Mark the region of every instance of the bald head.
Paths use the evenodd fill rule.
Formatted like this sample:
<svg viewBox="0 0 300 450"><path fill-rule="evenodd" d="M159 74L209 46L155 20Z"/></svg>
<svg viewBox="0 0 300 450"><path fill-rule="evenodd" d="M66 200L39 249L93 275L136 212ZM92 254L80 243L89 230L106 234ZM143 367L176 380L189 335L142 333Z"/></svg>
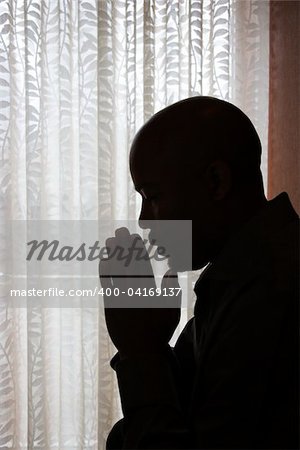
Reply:
<svg viewBox="0 0 300 450"><path fill-rule="evenodd" d="M145 228L150 228L153 220L192 220L193 228L193 268L201 268L216 255L228 237L266 203L260 169L261 145L257 134L249 118L241 111L231 104L211 97L194 97L174 104L155 114L142 128L134 139L130 155L130 170L136 189L142 196L142 206L140 218Z"/></svg>
<svg viewBox="0 0 300 450"><path fill-rule="evenodd" d="M169 106L155 114L142 128L136 136L133 143L130 158L130 163L135 158L146 158L150 156L152 160L158 160L162 162L167 158L169 166L182 168L187 167L198 168L217 159L227 162L237 183L254 182L260 177L261 145L259 138L255 129L249 118L237 107L227 102L215 98L198 96L183 100Z"/></svg>

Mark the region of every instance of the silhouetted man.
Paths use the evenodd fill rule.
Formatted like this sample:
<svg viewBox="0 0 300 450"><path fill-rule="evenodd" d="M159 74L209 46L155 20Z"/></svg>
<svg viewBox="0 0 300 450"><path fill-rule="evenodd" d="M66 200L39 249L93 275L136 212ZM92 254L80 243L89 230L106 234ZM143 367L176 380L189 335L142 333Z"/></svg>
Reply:
<svg viewBox="0 0 300 450"><path fill-rule="evenodd" d="M153 116L142 128L134 139L130 155L130 168L135 187L142 197L141 220L193 220L193 270L206 267L195 286L196 302L193 317L187 324L173 349L168 344L180 318L180 310L175 308L131 309L106 309L106 320L109 333L118 351L111 363L117 374L124 418L115 425L107 440L108 449L298 449L299 397L298 342L299 322L299 220L285 192L269 202L265 199L260 169L261 145L252 123L238 108L226 102L208 97L194 97L171 105ZM108 242L110 247L133 240L127 229L121 228ZM114 280L103 276L107 261L101 261L99 268L102 286L114 285Z"/></svg>

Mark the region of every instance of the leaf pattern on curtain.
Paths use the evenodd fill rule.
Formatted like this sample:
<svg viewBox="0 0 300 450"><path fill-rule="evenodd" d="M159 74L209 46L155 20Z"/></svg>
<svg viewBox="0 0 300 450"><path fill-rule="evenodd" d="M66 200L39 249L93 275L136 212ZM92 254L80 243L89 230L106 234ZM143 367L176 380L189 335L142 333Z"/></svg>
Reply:
<svg viewBox="0 0 300 450"><path fill-rule="evenodd" d="M0 303L0 447L24 448L49 447L103 448L108 431L120 413L116 381L108 362L115 352L108 339L102 311L93 309L14 308L9 305L6 255L13 241L7 238L7 220L48 220L92 220L137 218L141 202L133 188L128 168L128 155L133 137L142 124L158 110L180 99L200 94L216 96L233 102L248 114L256 125L264 146L263 167L265 177L268 98L268 1L254 0L104 0L0 0L0 148L1 152L0 199L1 298ZM190 275L190 308L182 313L181 328L192 313L193 297L192 286L197 274Z"/></svg>

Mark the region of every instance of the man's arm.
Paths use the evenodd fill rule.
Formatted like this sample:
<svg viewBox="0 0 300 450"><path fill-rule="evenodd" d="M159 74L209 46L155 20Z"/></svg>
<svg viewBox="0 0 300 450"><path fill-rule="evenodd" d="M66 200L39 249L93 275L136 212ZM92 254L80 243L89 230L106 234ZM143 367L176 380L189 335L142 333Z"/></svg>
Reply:
<svg viewBox="0 0 300 450"><path fill-rule="evenodd" d="M288 292L273 291L266 282L258 282L251 286L245 286L243 291L226 307L208 336L204 359L200 365L194 383L190 415L184 413L180 399L180 381L182 368L178 367L176 359L171 350L161 355L145 355L141 358L121 361L115 365L118 379L124 415L123 448L157 449L168 448L178 449L199 448L295 448L297 429L296 421L297 395L296 381L297 339L297 310L291 298L284 301Z"/></svg>
<svg viewBox="0 0 300 450"><path fill-rule="evenodd" d="M138 357L121 359L117 354L112 363L117 375L122 406L124 416L121 433L119 426L111 432L120 434L115 440L122 438L122 448L127 449L176 449L192 448L192 441L186 418L183 412L180 395L181 371L172 349L168 347L161 353L142 355Z"/></svg>

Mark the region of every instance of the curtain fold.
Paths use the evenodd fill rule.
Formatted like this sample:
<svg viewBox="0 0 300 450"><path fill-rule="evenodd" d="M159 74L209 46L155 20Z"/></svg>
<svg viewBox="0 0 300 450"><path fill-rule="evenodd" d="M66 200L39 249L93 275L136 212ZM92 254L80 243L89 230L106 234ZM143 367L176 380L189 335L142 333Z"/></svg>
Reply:
<svg viewBox="0 0 300 450"><path fill-rule="evenodd" d="M115 377L108 364L115 351L107 337L102 308L72 308L14 307L9 293L14 267L9 264L7 257L16 237L9 229L9 220L94 220L100 225L104 219L136 219L139 213L140 200L134 190L128 168L128 158L131 142L136 132L153 113L177 100L196 95L210 95L232 101L249 115L255 124L263 144L263 173L266 181L268 112L269 2L258 0L104 0L1 0L0 5L0 145L1 153L0 200L0 448L62 448L104 449L107 433L121 413ZM189 307L183 311L181 323L176 336L193 311L193 284L198 275L194 273L181 281L189 287Z"/></svg>
<svg viewBox="0 0 300 450"><path fill-rule="evenodd" d="M296 1L271 1L270 6L270 84L269 123L268 188L268 196L271 198L283 191L287 191L295 208L300 214L300 184L299 180L300 168L299 134L300 126L300 3Z"/></svg>

